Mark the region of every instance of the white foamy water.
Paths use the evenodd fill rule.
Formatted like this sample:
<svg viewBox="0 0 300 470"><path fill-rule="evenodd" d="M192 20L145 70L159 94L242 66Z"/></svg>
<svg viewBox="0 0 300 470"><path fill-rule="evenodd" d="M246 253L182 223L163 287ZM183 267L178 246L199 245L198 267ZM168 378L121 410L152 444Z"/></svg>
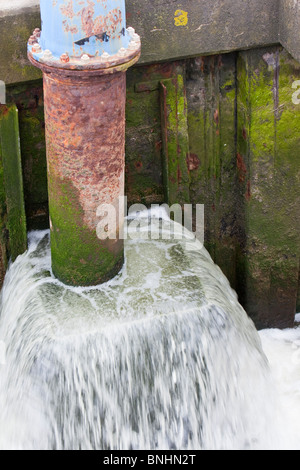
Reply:
<svg viewBox="0 0 300 470"><path fill-rule="evenodd" d="M281 412L281 428L283 433L282 440L278 445L287 449L296 450L300 450L299 434L300 436L300 327L297 328L281 330L275 329L263 330L259 332L264 352L267 356L274 381L274 384L278 399L278 405Z"/></svg>
<svg viewBox="0 0 300 470"><path fill-rule="evenodd" d="M52 276L48 232L30 233L28 252L17 259L7 273L1 299L0 340L2 347L2 362L0 356L0 449L152 449L273 449L290 447L293 428L288 403L278 385L281 381L276 372L277 360L270 364L266 356L274 358L274 343L277 349L277 338L265 332L258 334L253 324L239 304L227 280L202 246L190 233L186 231L182 240L128 240L125 247L126 263L121 273L108 283L92 288L72 288L63 285ZM155 223L158 234L164 230L166 221L155 219ZM144 235L148 228L148 220L141 218ZM175 224L175 231L182 228Z"/></svg>

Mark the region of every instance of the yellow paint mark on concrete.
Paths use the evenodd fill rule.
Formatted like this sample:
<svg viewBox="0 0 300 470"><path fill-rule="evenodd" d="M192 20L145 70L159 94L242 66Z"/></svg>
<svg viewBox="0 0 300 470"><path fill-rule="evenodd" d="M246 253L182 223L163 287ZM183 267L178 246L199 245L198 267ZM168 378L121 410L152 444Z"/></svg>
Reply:
<svg viewBox="0 0 300 470"><path fill-rule="evenodd" d="M188 23L188 12L186 12L182 10L176 10L175 15L174 22L175 20L175 26L186 26Z"/></svg>

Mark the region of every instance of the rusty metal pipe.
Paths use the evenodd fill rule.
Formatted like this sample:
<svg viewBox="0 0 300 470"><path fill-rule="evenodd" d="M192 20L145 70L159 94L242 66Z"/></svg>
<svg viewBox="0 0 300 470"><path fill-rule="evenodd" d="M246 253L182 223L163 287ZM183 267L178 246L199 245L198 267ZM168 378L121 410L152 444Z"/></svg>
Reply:
<svg viewBox="0 0 300 470"><path fill-rule="evenodd" d="M66 284L80 286L95 285L111 279L122 268L124 257L123 241L119 235L123 225L121 202L124 195L126 70L140 58L140 37L130 28L124 30L125 0L113 0L113 10L109 9L111 1L65 1L51 2L41 0L42 31L36 29L28 42L28 56L32 64L43 70L49 201L52 269L55 276ZM115 239L99 239L96 229L99 222L98 207L104 204L114 206L117 217Z"/></svg>

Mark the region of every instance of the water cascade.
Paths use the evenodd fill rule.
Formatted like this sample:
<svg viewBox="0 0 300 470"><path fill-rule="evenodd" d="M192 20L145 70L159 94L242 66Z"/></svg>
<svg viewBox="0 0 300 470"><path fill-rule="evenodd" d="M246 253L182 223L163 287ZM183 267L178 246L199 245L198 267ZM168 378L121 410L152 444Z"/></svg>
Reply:
<svg viewBox="0 0 300 470"><path fill-rule="evenodd" d="M140 39L131 28L125 28L125 1L52 2L41 0L43 30L36 29L27 44L30 61L43 71L44 87L50 218L50 231L29 232L28 250L9 266L1 293L0 332L0 449L96 449L103 450L268 449L289 448L293 435L285 425L284 411L258 331L239 303L227 280L195 235L167 217L164 213L147 212L127 218L127 239L120 239L124 217L118 205L124 191L125 70L138 60L141 48ZM98 207L104 203L112 205L119 215L116 238L101 240L97 237Z"/></svg>
<svg viewBox="0 0 300 470"><path fill-rule="evenodd" d="M181 238L182 227L166 218L146 213L128 223L128 238L125 242L125 263L123 269L114 279L95 287L67 287L52 275L48 231L29 233L29 249L9 267L1 297L0 339L6 346L5 363L0 368L0 449L242 449L275 448L283 443L276 420L280 418L268 363L262 350L259 336L253 324L239 304L227 280L194 235L185 229ZM170 225L175 236L168 236Z"/></svg>

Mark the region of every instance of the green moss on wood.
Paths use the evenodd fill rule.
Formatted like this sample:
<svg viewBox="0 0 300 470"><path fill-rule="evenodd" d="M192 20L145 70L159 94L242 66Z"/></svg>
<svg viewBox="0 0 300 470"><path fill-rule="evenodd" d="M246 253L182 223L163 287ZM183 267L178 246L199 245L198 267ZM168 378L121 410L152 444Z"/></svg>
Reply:
<svg viewBox="0 0 300 470"><path fill-rule="evenodd" d="M6 106L2 105L0 108L0 141L3 169L3 175L5 198L7 210L7 228L9 232L9 253L13 261L18 255L23 253L27 248L27 232L25 211L23 189L23 184L21 160L18 119L18 112L16 106ZM3 193L1 198L4 199Z"/></svg>
<svg viewBox="0 0 300 470"><path fill-rule="evenodd" d="M292 101L292 84L299 73L299 65L289 57L287 53L280 48L270 48L265 50L249 51L240 54L239 69L239 99L246 110L239 114L238 131L238 150L246 163L247 177L247 186L245 194L245 216L247 243L245 253L246 309L260 327L269 325L289 326L293 324L297 298L300 248L299 228L300 224L299 205L296 195L299 191L300 173L299 147L300 109Z"/></svg>
<svg viewBox="0 0 300 470"><path fill-rule="evenodd" d="M165 196L166 202L171 205L175 203L184 204L190 202L188 165L189 145L187 119L187 107L185 91L184 78L179 74L173 78L166 80L162 80L160 85L161 89L160 98L161 104L162 142Z"/></svg>
<svg viewBox="0 0 300 470"><path fill-rule="evenodd" d="M164 202L164 198L161 161L161 139L160 116L158 81L161 76L161 71L160 66L152 67L133 68L128 70L127 77L126 133L126 172L125 191L128 198L128 204L141 203L148 206L154 203L160 203ZM151 79L151 86L147 85Z"/></svg>
<svg viewBox="0 0 300 470"><path fill-rule="evenodd" d="M237 187L236 164L236 140L235 136L236 114L236 98L235 53L226 56L202 57L190 61L187 77L189 152L190 196L193 204L205 204L205 245L213 258L220 266L234 288L237 284L236 263L236 248L240 245L241 231L239 227L241 219Z"/></svg>
<svg viewBox="0 0 300 470"><path fill-rule="evenodd" d="M0 147L0 287L2 286L4 279L6 270L8 265L9 257L9 242L7 226L7 212L6 199L4 179L4 175L2 153L1 144Z"/></svg>
<svg viewBox="0 0 300 470"><path fill-rule="evenodd" d="M28 230L39 229L46 229L49 225L48 202L47 179L46 148L45 141L44 107L43 98L43 85L41 80L12 86L7 88L7 97L10 102L14 102L18 108L19 112L19 123L23 173L24 195Z"/></svg>

